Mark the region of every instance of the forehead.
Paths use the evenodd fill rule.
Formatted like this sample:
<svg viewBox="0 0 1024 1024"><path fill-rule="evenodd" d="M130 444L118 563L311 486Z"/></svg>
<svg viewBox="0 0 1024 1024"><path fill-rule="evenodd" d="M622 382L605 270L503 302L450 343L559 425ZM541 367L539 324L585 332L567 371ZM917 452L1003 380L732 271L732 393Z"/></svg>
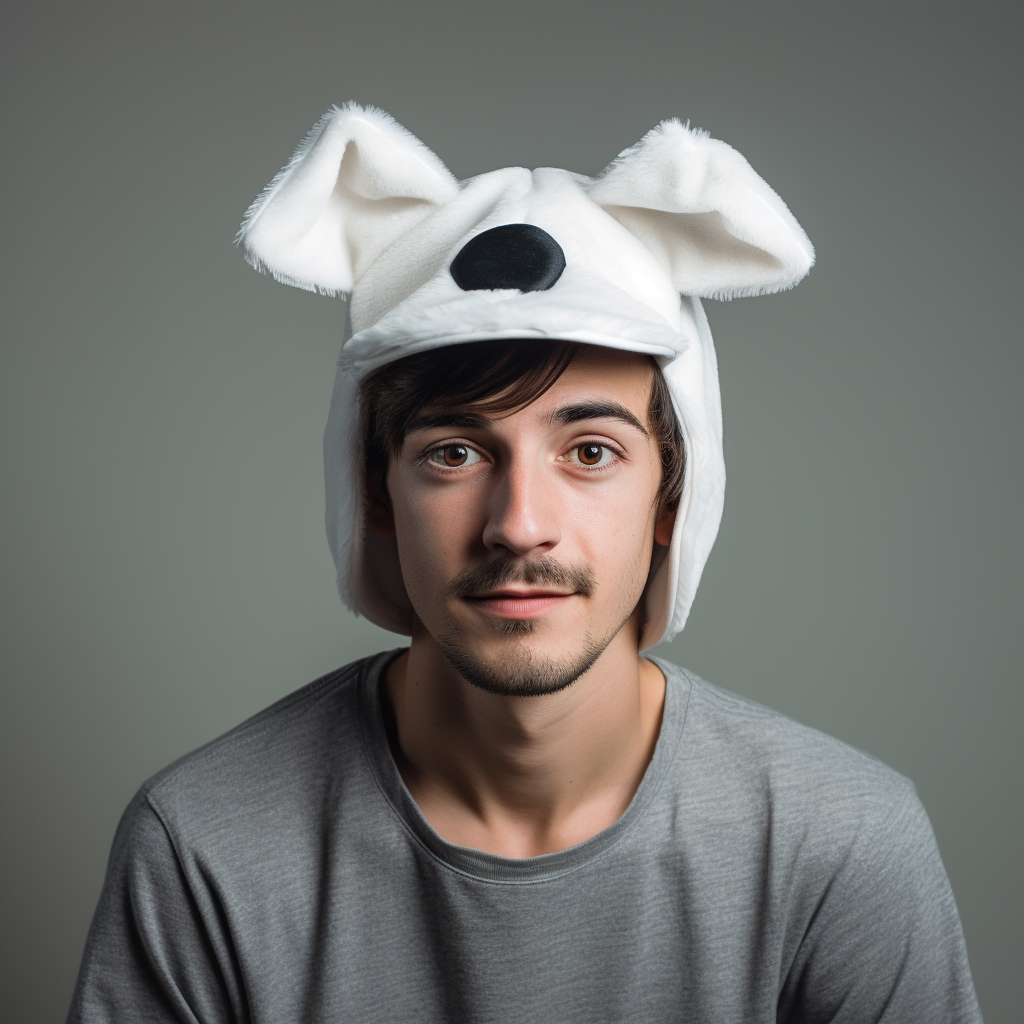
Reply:
<svg viewBox="0 0 1024 1024"><path fill-rule="evenodd" d="M629 408L644 411L649 403L654 367L650 358L642 354L587 344L581 345L569 364L549 389L525 406L504 410L497 415L511 415L528 410L539 411L562 405L571 400L588 396L612 397ZM486 406L490 400L485 400L482 405Z"/></svg>
<svg viewBox="0 0 1024 1024"><path fill-rule="evenodd" d="M648 420L655 366L649 356L593 345L574 345L568 366L562 361L549 363L547 370L561 375L542 392L545 378L552 379L544 367L546 345L534 343L530 361L517 361L516 370L522 376L496 375L502 383L493 389L488 386L489 364L485 361L478 367L472 362L454 361L448 368L450 375L430 382L435 391L434 399L417 406L411 404L396 440L423 429L456 425L477 426L519 423L529 420L566 423L602 415L596 407L614 408L639 424ZM594 407L592 415L582 415L585 407ZM473 371L478 369L483 376L474 378ZM575 415L561 415L571 408Z"/></svg>
<svg viewBox="0 0 1024 1024"><path fill-rule="evenodd" d="M600 391L614 394L620 401L629 402L630 406L639 403L641 408L645 407L649 399L654 367L649 357L641 354L591 345L583 347L549 391L538 400L550 399L559 400L568 392L589 391Z"/></svg>

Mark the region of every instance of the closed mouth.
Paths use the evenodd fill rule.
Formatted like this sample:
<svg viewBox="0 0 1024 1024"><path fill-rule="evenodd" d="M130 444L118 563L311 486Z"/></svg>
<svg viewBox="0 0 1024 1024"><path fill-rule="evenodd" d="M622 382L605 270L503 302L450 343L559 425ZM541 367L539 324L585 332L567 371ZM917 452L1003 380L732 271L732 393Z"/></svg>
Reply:
<svg viewBox="0 0 1024 1024"><path fill-rule="evenodd" d="M521 589L503 588L477 595L467 595L466 599L481 610L501 618L510 619L535 619L562 605L577 592L545 589Z"/></svg>

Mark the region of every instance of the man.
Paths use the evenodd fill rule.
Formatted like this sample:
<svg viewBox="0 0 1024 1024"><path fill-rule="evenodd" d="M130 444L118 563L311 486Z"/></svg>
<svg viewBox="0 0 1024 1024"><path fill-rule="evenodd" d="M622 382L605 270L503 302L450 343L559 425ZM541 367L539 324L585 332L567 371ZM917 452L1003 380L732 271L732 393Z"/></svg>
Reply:
<svg viewBox="0 0 1024 1024"><path fill-rule="evenodd" d="M789 288L809 270L814 253L791 213L736 152L709 137L667 121L594 180L554 169L507 169L458 184L430 151L379 112L350 106L328 113L249 212L240 235L251 261L293 285L350 294L350 321L325 437L328 531L344 600L377 623L411 636L410 647L352 664L319 680L150 780L128 810L119 830L71 1012L71 1021L826 1021L979 1021L957 913L928 822L909 782L873 759L641 652L682 628L720 518L724 479L715 352L698 300Z"/></svg>

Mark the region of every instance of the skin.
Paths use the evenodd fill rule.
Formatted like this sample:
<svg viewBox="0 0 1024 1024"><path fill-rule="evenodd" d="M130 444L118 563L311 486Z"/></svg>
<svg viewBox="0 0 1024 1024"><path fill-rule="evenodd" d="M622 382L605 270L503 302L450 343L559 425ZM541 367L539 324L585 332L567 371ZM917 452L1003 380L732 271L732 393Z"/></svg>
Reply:
<svg viewBox="0 0 1024 1024"><path fill-rule="evenodd" d="M368 526L381 537L396 537L404 581L416 614L410 649L391 664L381 696L398 769L423 815L441 836L454 843L517 859L552 852L581 843L614 823L627 809L653 753L663 709L665 678L656 666L639 656L640 619L636 607L644 587L655 543L669 544L675 514L656 509L661 470L658 447L645 422L653 368L644 356L587 346L549 391L524 409L490 417L458 415L473 410L448 410L411 430L388 469L389 502L371 502ZM453 666L437 639L449 637L484 670L500 678L505 668L565 665L580 657L587 644L607 644L585 674L558 692L524 696L488 692L471 683ZM469 596L451 592L449 583L461 573L505 559L520 567L540 559L583 570L592 582L587 592L572 592L572 584L510 582Z"/></svg>

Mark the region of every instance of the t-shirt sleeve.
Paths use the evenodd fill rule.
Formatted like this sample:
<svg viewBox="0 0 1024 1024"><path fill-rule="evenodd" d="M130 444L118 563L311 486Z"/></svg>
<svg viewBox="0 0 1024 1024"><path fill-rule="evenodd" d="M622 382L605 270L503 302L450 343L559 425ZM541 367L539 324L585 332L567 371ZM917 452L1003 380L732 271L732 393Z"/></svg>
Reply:
<svg viewBox="0 0 1024 1024"><path fill-rule="evenodd" d="M806 1024L980 1024L981 1018L970 974L963 935L954 899L927 815L909 782L903 795L881 823L858 838L831 877L813 913L780 996L778 1021Z"/></svg>
<svg viewBox="0 0 1024 1024"><path fill-rule="evenodd" d="M232 984L234 972L229 940L217 922L216 910L207 892L198 896L191 890L166 827L144 793L140 793L125 812L117 831L100 900L92 922L67 1024L108 1024L132 1022L151 1024L225 1024L239 1020L239 986Z"/></svg>

